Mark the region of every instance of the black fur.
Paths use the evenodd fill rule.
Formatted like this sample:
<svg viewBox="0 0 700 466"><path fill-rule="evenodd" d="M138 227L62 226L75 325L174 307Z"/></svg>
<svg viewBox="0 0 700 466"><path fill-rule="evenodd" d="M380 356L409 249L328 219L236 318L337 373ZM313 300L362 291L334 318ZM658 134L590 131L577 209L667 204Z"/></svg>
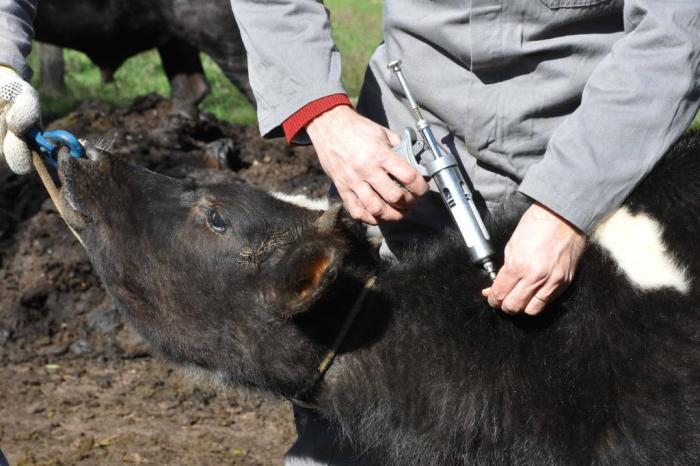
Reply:
<svg viewBox="0 0 700 466"><path fill-rule="evenodd" d="M102 278L140 331L163 353L176 362L206 367L228 382L256 387L286 397L312 389L316 369L365 280L374 273L379 277L337 359L312 396L321 413L339 424L352 440L383 464L445 465L450 464L698 464L700 460L700 373L698 289L700 221L700 137L685 137L625 203L631 211L647 213L664 226L664 241L693 281L688 295L666 288L645 292L634 286L595 242L588 246L570 290L538 317L508 316L490 309L479 293L488 283L483 274L471 267L461 241L452 232L408 254L399 264L378 263L369 245L351 233L345 218L329 233L313 227L314 214L245 187L191 188L121 164L69 162L63 177L77 208L91 216L93 223L81 233ZM310 281L295 282L293 276L305 276L304 266L328 255L329 267L318 282L319 292L302 312L289 313L290 294ZM230 229L226 237L211 236L193 209L205 197L220 205ZM254 266L233 260L277 230L295 232ZM114 189L107 198L89 187L95 177ZM513 227L501 224L496 235L499 250ZM138 211L120 208L115 198L139 207ZM140 232L129 226L140 223Z"/></svg>

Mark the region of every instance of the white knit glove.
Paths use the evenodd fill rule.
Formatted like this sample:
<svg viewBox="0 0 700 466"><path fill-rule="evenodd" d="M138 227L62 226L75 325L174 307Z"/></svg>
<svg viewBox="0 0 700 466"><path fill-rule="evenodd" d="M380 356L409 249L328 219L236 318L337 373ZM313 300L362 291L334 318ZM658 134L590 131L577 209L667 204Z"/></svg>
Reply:
<svg viewBox="0 0 700 466"><path fill-rule="evenodd" d="M38 124L40 116L39 96L35 89L10 68L0 67L0 155L3 155L11 170L18 174L26 174L32 170L32 159L30 150L23 138L25 133L32 127Z"/></svg>

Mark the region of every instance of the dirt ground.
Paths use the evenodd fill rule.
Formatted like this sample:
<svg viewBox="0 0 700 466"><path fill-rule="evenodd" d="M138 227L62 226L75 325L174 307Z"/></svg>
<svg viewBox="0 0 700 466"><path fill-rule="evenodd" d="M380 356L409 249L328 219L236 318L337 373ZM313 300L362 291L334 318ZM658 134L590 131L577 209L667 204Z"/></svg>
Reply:
<svg viewBox="0 0 700 466"><path fill-rule="evenodd" d="M147 345L127 326L102 287L84 253L53 208L36 176L15 177L0 161L0 395L0 446L12 465L109 465L113 464L202 465L277 465L295 436L289 404L227 387L215 386L150 355ZM66 129L85 139L101 138L111 142L114 155L171 176L254 184L266 189L321 196L329 186L310 148L290 148L282 141L262 141L256 128L227 125L204 113L196 123L185 123L180 132L172 131L174 117L168 117L169 103L156 95L139 97L129 109L116 109L100 103L86 103L77 111L47 126Z"/></svg>

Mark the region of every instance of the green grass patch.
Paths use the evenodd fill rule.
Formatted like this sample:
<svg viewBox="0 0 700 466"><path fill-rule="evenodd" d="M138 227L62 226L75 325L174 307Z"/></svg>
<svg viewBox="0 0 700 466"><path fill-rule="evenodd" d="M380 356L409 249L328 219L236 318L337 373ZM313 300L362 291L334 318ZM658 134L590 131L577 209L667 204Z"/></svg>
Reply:
<svg viewBox="0 0 700 466"><path fill-rule="evenodd" d="M350 96L354 98L358 96L368 62L371 55L382 39L382 5L380 0L326 0L325 3L331 14L331 21L333 36L341 54L343 69L343 81Z"/></svg>
<svg viewBox="0 0 700 466"><path fill-rule="evenodd" d="M84 100L97 100L120 106L129 105L136 96L152 92L167 96L171 92L158 55L155 50L145 52L129 59L116 71L113 83L102 83L99 69L82 53L68 49L64 51L66 90L60 93L41 93L42 110L47 121L70 112ZM359 2L352 0L327 0L326 4L330 11L334 37L341 52L343 64L343 80L352 98L358 95L366 66L372 52L381 40L381 0L366 0ZM247 124L256 123L255 110L235 87L231 84L218 67L209 57L202 55L204 68L213 90L200 107L205 111L212 112L217 118L234 123ZM34 53L28 58L32 68L38 70L38 60ZM33 80L33 85L38 86L38 71Z"/></svg>
<svg viewBox="0 0 700 466"><path fill-rule="evenodd" d="M127 106L133 101L134 97L152 92L167 96L170 92L169 84L165 75L157 52L153 50L135 56L126 61L115 74L113 83L102 83L100 70L82 53L72 50L64 50L66 90L60 93L41 93L42 110L47 120L66 114L77 107L84 100L97 100L120 106ZM246 124L255 122L255 111L237 89L231 84L218 67L209 57L202 55L206 75L212 86L212 92L201 105L202 109L213 113L219 118L232 122ZM37 58L33 53L30 57L30 64L35 70L39 67ZM38 77L35 72L33 84L38 87Z"/></svg>
<svg viewBox="0 0 700 466"><path fill-rule="evenodd" d="M206 55L202 55L202 59L205 73L211 85L212 91L205 99L200 106L204 110L212 113L218 118L222 120L240 124L251 124L256 123L257 119L255 109L233 84L227 78L220 69L217 64Z"/></svg>

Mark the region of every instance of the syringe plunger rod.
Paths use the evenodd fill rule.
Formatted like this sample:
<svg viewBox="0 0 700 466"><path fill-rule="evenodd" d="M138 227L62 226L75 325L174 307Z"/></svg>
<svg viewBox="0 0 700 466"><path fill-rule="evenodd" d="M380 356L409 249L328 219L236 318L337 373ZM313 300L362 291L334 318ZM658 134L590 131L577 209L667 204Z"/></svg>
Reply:
<svg viewBox="0 0 700 466"><path fill-rule="evenodd" d="M401 68L401 60L395 60L388 65L391 70L395 73L400 83L409 102L409 104L414 113L414 116L416 120L416 123L420 123L421 121L425 121L422 115L422 111L415 100L411 92L403 75Z"/></svg>

